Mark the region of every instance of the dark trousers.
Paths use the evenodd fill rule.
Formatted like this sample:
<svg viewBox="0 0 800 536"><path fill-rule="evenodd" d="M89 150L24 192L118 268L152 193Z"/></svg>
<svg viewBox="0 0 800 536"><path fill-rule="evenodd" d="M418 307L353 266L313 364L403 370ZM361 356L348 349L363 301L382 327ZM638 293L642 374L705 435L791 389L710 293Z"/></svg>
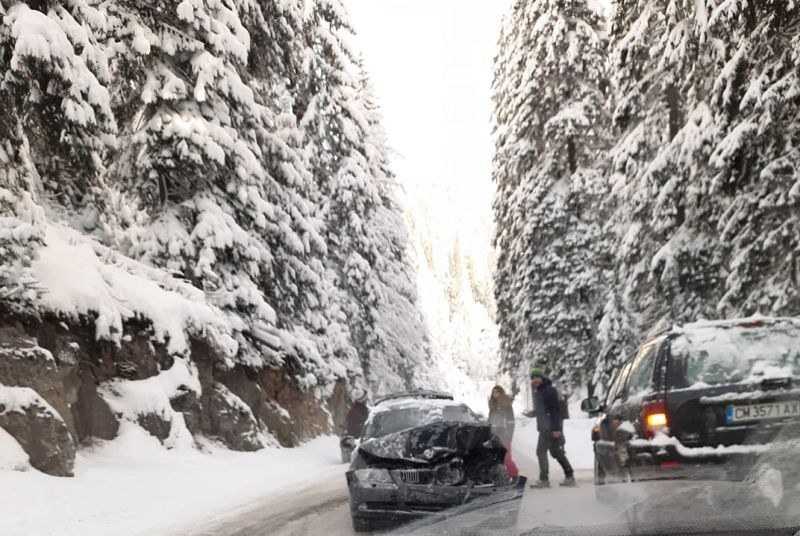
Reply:
<svg viewBox="0 0 800 536"><path fill-rule="evenodd" d="M552 432L540 432L539 434L536 454L538 459L540 471L540 480L549 480L549 466L548 453L559 463L563 470L566 477L572 477L574 472L565 454L565 439L563 435L558 439L552 438Z"/></svg>

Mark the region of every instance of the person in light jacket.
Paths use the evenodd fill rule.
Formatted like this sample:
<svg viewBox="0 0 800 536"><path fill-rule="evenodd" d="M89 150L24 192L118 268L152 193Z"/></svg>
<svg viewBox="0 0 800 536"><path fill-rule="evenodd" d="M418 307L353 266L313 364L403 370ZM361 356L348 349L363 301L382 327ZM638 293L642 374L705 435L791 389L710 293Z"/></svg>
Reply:
<svg viewBox="0 0 800 536"><path fill-rule="evenodd" d="M489 400L489 413L488 420L493 434L497 436L506 448L506 452L504 463L508 471L509 477L516 478L519 474L519 470L512 458L511 451L511 444L513 437L515 425L515 420L510 398L501 386L495 386L492 390Z"/></svg>

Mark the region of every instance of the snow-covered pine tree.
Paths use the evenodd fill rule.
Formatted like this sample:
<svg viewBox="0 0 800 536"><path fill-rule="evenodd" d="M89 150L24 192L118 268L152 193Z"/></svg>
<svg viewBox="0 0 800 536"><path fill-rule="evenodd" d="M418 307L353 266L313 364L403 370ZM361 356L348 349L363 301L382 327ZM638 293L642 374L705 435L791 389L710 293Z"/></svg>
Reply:
<svg viewBox="0 0 800 536"><path fill-rule="evenodd" d="M304 0L252 0L253 8L247 16L252 48L248 63L250 73L257 79L287 90L295 102L295 111L304 109L307 96L301 94L301 90L309 77L306 54L309 53L306 28L306 11L308 2Z"/></svg>
<svg viewBox="0 0 800 536"><path fill-rule="evenodd" d="M312 171L318 186L317 203L325 223L328 247L327 266L334 304L344 315L365 375L373 390L380 391L402 388L415 383L414 372L425 367L420 334L408 328L414 324L413 291L407 289L403 253L406 238L397 234L397 227L388 237L380 236L403 219L396 219L397 207L389 205L394 178L385 174L387 160L380 147L376 148L374 130L354 76L355 55L347 46L347 36L352 31L343 4L338 0L317 0L310 8L306 28L310 76L300 92L304 106L302 123Z"/></svg>
<svg viewBox="0 0 800 536"><path fill-rule="evenodd" d="M277 322L275 311L265 298L262 287L265 271L274 261L274 255L263 238L266 233L274 232L276 207L265 195L267 172L262 165L258 137L263 128L263 110L244 78L251 42L241 19L250 2L213 0L183 1L156 11L133 1L125 5L141 30L130 31L132 22L122 26L122 38L143 58L144 80L131 130L121 142L124 149L115 165L114 178L125 191L134 192L154 217L132 254L175 272L211 295L215 302L230 313L232 324L237 327L241 361L258 366L278 359L268 346L261 344L262 327Z"/></svg>
<svg viewBox="0 0 800 536"><path fill-rule="evenodd" d="M365 117L364 149L370 178L377 185L380 201L365 220L374 259L372 284L369 308L373 329L366 342L371 366L371 380L374 385L389 372L391 376L410 379L416 385L430 385L433 378L431 369L426 358L431 352L424 323L417 305L417 293L410 255L410 242L398 194L398 185L390 165L390 151L372 85L362 61L359 61L358 96ZM386 385L381 391L392 386Z"/></svg>
<svg viewBox="0 0 800 536"><path fill-rule="evenodd" d="M35 203L35 192L32 179L32 170L26 154L26 146L13 94L4 84L0 89L0 304L16 309L24 309L30 306L36 295L36 282L29 268L43 236L43 220L40 207ZM0 54L0 70L7 72L6 55ZM0 27L0 42L5 42L7 27Z"/></svg>
<svg viewBox="0 0 800 536"><path fill-rule="evenodd" d="M276 98L278 109L277 115L265 118L267 124L275 124L274 132L262 131L259 137L263 163L268 172L265 184L267 199L275 205L274 224L270 225L263 237L274 254L273 262L265 271L262 283L266 296L276 307L278 322L286 348L300 365L302 382L306 387L332 387L332 380L345 375L358 376L359 367L346 325L339 316L337 305L331 301L330 295L333 291L326 276L325 261L328 249L324 235L324 225L312 200L316 197L315 183L303 145L304 136L293 110L295 101L279 81L272 86L278 94ZM271 100L261 79L258 93L264 95L266 101Z"/></svg>
<svg viewBox="0 0 800 536"><path fill-rule="evenodd" d="M727 61L718 71L709 100L717 130L709 163L710 196L723 202L717 203L718 217L715 221L725 252L727 275L718 311L726 316L758 313L800 315L800 183L800 7L796 2L776 0L762 2L720 2L709 18L711 31L724 45Z"/></svg>
<svg viewBox="0 0 800 536"><path fill-rule="evenodd" d="M90 1L79 0L65 4L53 1L21 2L1 2L2 29L0 36L0 56L3 62L2 90L11 106L2 112L10 116L16 114L16 119L10 118L9 129L23 128L25 156L35 168L42 188L60 203L73 207L80 205L85 196L99 193L103 189L101 177L105 152L115 144L116 127L106 86L109 73L105 54L98 45L95 34L103 20Z"/></svg>
<svg viewBox="0 0 800 536"><path fill-rule="evenodd" d="M37 201L43 192L71 209L81 208L81 203L91 205L103 198L104 186L101 176L105 152L115 144L115 123L105 85L108 81L108 69L105 56L98 45L95 32L102 29L102 20L89 2L75 1L66 5L56 2L0 2L0 136L0 275L0 301L17 306L31 305L36 293L36 284L28 268L44 235L44 217Z"/></svg>
<svg viewBox="0 0 800 536"><path fill-rule="evenodd" d="M643 326L658 326L671 321L713 316L714 304L719 295L720 256L702 168L713 127L707 105L703 101L710 88L710 72L723 45L709 36L705 3L686 0L672 0L664 5L640 2L621 2L616 5L612 27L612 69L617 98L614 122L619 129L619 141L611 154L613 163L611 181L618 195L616 202L619 209L614 222L620 244L618 264L623 302L634 304Z"/></svg>
<svg viewBox="0 0 800 536"><path fill-rule="evenodd" d="M594 356L595 328L603 276L601 257L605 252L598 209L604 188L598 160L605 139L604 100L603 41L599 33L601 18L584 2L546 2L533 0L516 4L517 15L508 22L520 25L523 38L514 40L526 59L502 62L512 78L512 84L517 86L516 70L522 68L519 96L507 102L500 98L495 121L501 127L495 164L500 195L507 197L508 208L498 205L498 244L502 249L503 271L498 273L497 286L503 367L511 373L532 359L545 362L551 372L569 386L587 379L586 370ZM515 315L510 334L502 324L508 314ZM496 91L509 86L501 81L495 83ZM504 57L515 58L514 53L505 53ZM510 188L501 181L512 181Z"/></svg>
<svg viewBox="0 0 800 536"><path fill-rule="evenodd" d="M521 326L520 313L513 304L513 298L517 290L515 283L516 271L520 265L519 254L522 248L518 247L525 216L519 209L518 189L523 170L531 166L536 156L536 150L526 131L525 113L519 113L525 109L522 79L527 66L529 43L529 33L523 30L534 22L527 19L527 0L515 0L513 7L503 21L494 68L493 95L494 111L492 120L495 151L493 159L492 176L496 191L493 207L496 224L494 242L497 252L497 263L494 276L494 291L497 310L502 367L509 369L519 366L523 357L518 335Z"/></svg>

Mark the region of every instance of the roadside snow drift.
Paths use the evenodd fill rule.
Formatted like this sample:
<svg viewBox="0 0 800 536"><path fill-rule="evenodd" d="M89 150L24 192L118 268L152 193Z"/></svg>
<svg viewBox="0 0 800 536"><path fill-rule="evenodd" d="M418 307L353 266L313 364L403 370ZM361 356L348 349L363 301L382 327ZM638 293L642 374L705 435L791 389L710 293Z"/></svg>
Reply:
<svg viewBox="0 0 800 536"><path fill-rule="evenodd" d="M222 312L207 302L203 292L188 284L175 279L169 273L151 268L121 255L74 230L64 226L49 224L45 236L45 245L40 249L38 258L33 264L34 273L44 291L41 300L41 308L75 318L95 316L96 337L118 342L123 335L123 322L134 319L145 319L151 322L157 340L166 343L169 353L184 354L188 351L188 332L201 333L210 337L214 343L231 355L237 350Z"/></svg>
<svg viewBox="0 0 800 536"><path fill-rule="evenodd" d="M318 479L345 472L345 466L338 461L338 438L323 437L295 449L266 449L256 453L235 453L208 443L204 452L193 450L165 450L156 439L130 423L123 423L118 439L78 453L76 464L76 477L71 479L55 478L33 471L24 472L0 471L0 502L3 506L3 514L0 518L0 534L16 534L66 536L94 536L148 534L167 534L200 520L212 517L261 498L277 495ZM13 441L0 431L0 457L3 466L11 464L26 466L25 458Z"/></svg>

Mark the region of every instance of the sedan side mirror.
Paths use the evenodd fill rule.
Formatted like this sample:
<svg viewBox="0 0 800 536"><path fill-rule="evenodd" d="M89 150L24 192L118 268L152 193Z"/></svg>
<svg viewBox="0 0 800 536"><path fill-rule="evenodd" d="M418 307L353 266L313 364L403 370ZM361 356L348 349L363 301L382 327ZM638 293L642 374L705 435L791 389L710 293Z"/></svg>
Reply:
<svg viewBox="0 0 800 536"><path fill-rule="evenodd" d="M591 415L599 413L603 411L603 405L597 397L591 397L586 399L581 402L581 410Z"/></svg>

